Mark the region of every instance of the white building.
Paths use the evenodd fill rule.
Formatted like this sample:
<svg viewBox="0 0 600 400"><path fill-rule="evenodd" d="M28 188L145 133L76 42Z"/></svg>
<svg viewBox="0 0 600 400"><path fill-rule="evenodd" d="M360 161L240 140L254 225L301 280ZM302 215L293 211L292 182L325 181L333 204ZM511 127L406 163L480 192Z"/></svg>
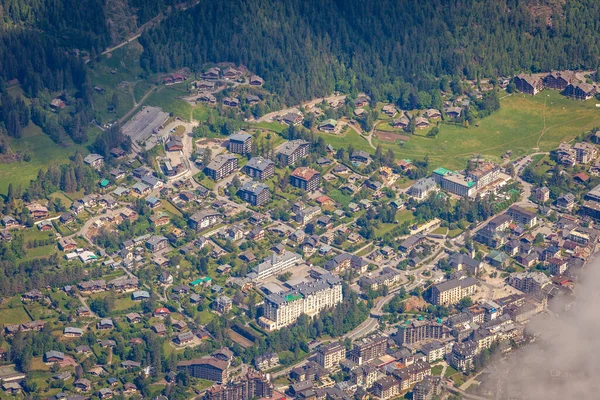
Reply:
<svg viewBox="0 0 600 400"><path fill-rule="evenodd" d="M312 317L316 315L325 308L334 306L342 302L342 283L341 279L330 274L325 274L318 280L294 286L292 290L279 294L271 294L265 299L264 308L264 316L259 319L259 324L268 330L276 330L294 323L300 315L306 314Z"/></svg>
<svg viewBox="0 0 600 400"><path fill-rule="evenodd" d="M253 272L249 275L252 279L259 280L264 279L278 274L298 264L297 263L303 259L299 254L286 250L281 254L273 253L272 255L264 260L259 265L254 268Z"/></svg>

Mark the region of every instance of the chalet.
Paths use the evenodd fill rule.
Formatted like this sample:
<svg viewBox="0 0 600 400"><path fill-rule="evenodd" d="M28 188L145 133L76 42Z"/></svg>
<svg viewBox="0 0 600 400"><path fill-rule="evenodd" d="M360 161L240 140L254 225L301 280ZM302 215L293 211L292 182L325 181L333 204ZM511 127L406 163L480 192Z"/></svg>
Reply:
<svg viewBox="0 0 600 400"><path fill-rule="evenodd" d="M425 117L431 120L432 119L438 119L442 116L440 111L436 109L428 109L424 114Z"/></svg>
<svg viewBox="0 0 600 400"><path fill-rule="evenodd" d="M87 392L91 390L91 383L88 379L82 378L80 378L73 382L73 385L76 390L80 391Z"/></svg>
<svg viewBox="0 0 600 400"><path fill-rule="evenodd" d="M564 91L565 96L570 97L574 99L581 100L585 101L595 96L597 90L596 86L583 82L574 84L572 83L567 86Z"/></svg>
<svg viewBox="0 0 600 400"><path fill-rule="evenodd" d="M37 203L32 203L26 206L26 208L27 208L34 219L39 219L46 218L50 215L49 214L48 208Z"/></svg>
<svg viewBox="0 0 600 400"><path fill-rule="evenodd" d="M44 355L44 362L47 363L51 363L64 361L65 357L64 353L59 351L53 350L49 351L47 351Z"/></svg>
<svg viewBox="0 0 600 400"><path fill-rule="evenodd" d="M281 117L281 122L282 122L288 125L293 125L297 126L298 125L303 121L303 117L301 113L290 112Z"/></svg>
<svg viewBox="0 0 600 400"><path fill-rule="evenodd" d="M19 394L22 390L22 389L21 385L17 382L4 382L6 383L2 383L2 389L8 394L15 396Z"/></svg>
<svg viewBox="0 0 600 400"><path fill-rule="evenodd" d="M118 158L122 157L127 153L123 149L119 147L115 147L116 148L112 148L110 151L111 156Z"/></svg>
<svg viewBox="0 0 600 400"><path fill-rule="evenodd" d="M152 326L152 330L157 334L162 336L163 335L166 333L166 329L165 325L161 323L158 323Z"/></svg>
<svg viewBox="0 0 600 400"><path fill-rule="evenodd" d="M126 317L129 323L138 323L142 321L142 317L139 313L135 312L130 313L126 314Z"/></svg>
<svg viewBox="0 0 600 400"><path fill-rule="evenodd" d="M121 361L121 367L127 369L134 369L142 367L140 362L133 361L131 360Z"/></svg>
<svg viewBox="0 0 600 400"><path fill-rule="evenodd" d="M191 343L194 339L194 335L191 331L187 331L179 334L174 338L174 342L179 345L182 346Z"/></svg>
<svg viewBox="0 0 600 400"><path fill-rule="evenodd" d="M562 90L566 89L567 86L577 81L576 74L571 71L551 71L543 80L544 86L551 89Z"/></svg>
<svg viewBox="0 0 600 400"><path fill-rule="evenodd" d="M187 324L185 321L181 320L173 320L172 323L173 328L180 332L186 329L187 328Z"/></svg>
<svg viewBox="0 0 600 400"><path fill-rule="evenodd" d="M79 283L78 286L79 289L82 293L87 294L103 292L107 290L106 280L91 280L89 281L84 281Z"/></svg>
<svg viewBox="0 0 600 400"><path fill-rule="evenodd" d="M91 348L87 345L80 345L75 348L75 352L78 354L88 354L92 352Z"/></svg>
<svg viewBox="0 0 600 400"><path fill-rule="evenodd" d="M370 159L370 154L366 152L361 150L357 150L352 153L350 157L350 160L356 162L364 163L368 163Z"/></svg>
<svg viewBox="0 0 600 400"><path fill-rule="evenodd" d="M144 290L139 290L141 291L136 291L132 293L132 300L136 301L140 301L149 299L150 297L150 293Z"/></svg>
<svg viewBox="0 0 600 400"><path fill-rule="evenodd" d="M112 320L108 318L104 318L106 319L101 319L97 324L97 329L100 330L105 330L114 328L114 325Z"/></svg>
<svg viewBox="0 0 600 400"><path fill-rule="evenodd" d="M74 250L78 247L76 242L73 238L69 237L62 237L59 241L58 245L60 250L64 251L65 252L70 252Z"/></svg>
<svg viewBox="0 0 600 400"><path fill-rule="evenodd" d="M514 82L517 89L518 90L523 93L528 94L533 96L539 92L543 89L543 82L540 78L525 74L521 73L514 78Z"/></svg>
<svg viewBox="0 0 600 400"><path fill-rule="evenodd" d="M198 101L203 103L216 104L217 100L215 96L209 93L201 93L197 100Z"/></svg>
<svg viewBox="0 0 600 400"><path fill-rule="evenodd" d="M150 218L151 223L156 227L165 226L163 225L168 225L170 221L170 218L168 214L162 213L157 213L159 214L152 215Z"/></svg>
<svg viewBox="0 0 600 400"><path fill-rule="evenodd" d="M176 136L172 136L169 141L166 142L165 145L166 150L170 152L181 151L183 150L183 143L182 138Z"/></svg>
<svg viewBox="0 0 600 400"><path fill-rule="evenodd" d="M222 72L223 78L227 80L233 80L237 79L242 76L242 73L238 70L232 67L226 67Z"/></svg>
<svg viewBox="0 0 600 400"><path fill-rule="evenodd" d="M128 382L123 385L123 394L127 395L131 395L136 393L137 392L137 388L135 384Z"/></svg>
<svg viewBox="0 0 600 400"><path fill-rule="evenodd" d="M142 196L146 195L151 192L151 187L144 183L140 182L139 182L135 184L134 184L131 189L136 194L140 196Z"/></svg>
<svg viewBox="0 0 600 400"><path fill-rule="evenodd" d="M162 203L160 199L156 197L152 196L146 197L145 204L152 209L158 208L158 207L162 205Z"/></svg>
<svg viewBox="0 0 600 400"><path fill-rule="evenodd" d="M460 107L450 107L445 110L446 114L449 118L451 118L455 119L460 117L462 113L462 108Z"/></svg>
<svg viewBox="0 0 600 400"><path fill-rule="evenodd" d="M410 121L409 120L406 116L403 115L399 117L401 118L394 119L391 123L391 126L395 128L401 128L403 129L408 127Z"/></svg>
<svg viewBox="0 0 600 400"><path fill-rule="evenodd" d="M265 235L265 231L264 228L260 227L256 227L256 228L251 229L248 235L249 238L255 241L257 241L263 239Z"/></svg>
<svg viewBox="0 0 600 400"><path fill-rule="evenodd" d="M17 220L11 216L6 216L2 218L2 225L7 228L14 228L19 226L19 224Z"/></svg>
<svg viewBox="0 0 600 400"><path fill-rule="evenodd" d="M337 120L333 119L328 119L324 121L318 126L319 131L320 130L326 132L332 133L336 132L338 124Z"/></svg>
<svg viewBox="0 0 600 400"><path fill-rule="evenodd" d="M88 154L84 159L84 163L96 169L101 169L104 164L104 158L102 155L93 153L92 154Z"/></svg>
<svg viewBox="0 0 600 400"><path fill-rule="evenodd" d="M159 179L153 175L145 175L145 176L141 178L141 183L148 185L152 190L161 189L163 186L163 182Z"/></svg>
<svg viewBox="0 0 600 400"><path fill-rule="evenodd" d="M416 117L415 120L415 127L419 129L424 129L430 126L430 122L426 118L420 117Z"/></svg>
<svg viewBox="0 0 600 400"><path fill-rule="evenodd" d="M363 107L369 104L369 98L365 96L359 96L354 102L355 107Z"/></svg>
<svg viewBox="0 0 600 400"><path fill-rule="evenodd" d="M389 104L382 107L382 112L388 116L393 118L397 113L398 112L395 106L390 104Z"/></svg>
<svg viewBox="0 0 600 400"><path fill-rule="evenodd" d="M212 67L214 68L209 68L206 72L201 75L201 78L207 80L218 80L220 77L220 68L216 67Z"/></svg>
<svg viewBox="0 0 600 400"><path fill-rule="evenodd" d="M166 317L166 316L171 314L171 313L167 308L161 307L159 308L158 308L153 312L153 316L156 317Z"/></svg>
<svg viewBox="0 0 600 400"><path fill-rule="evenodd" d="M246 96L246 101L249 105L253 105L259 103L261 100L259 96L249 94L247 95Z"/></svg>
<svg viewBox="0 0 600 400"><path fill-rule="evenodd" d="M40 231L51 231L53 230L53 226L52 222L48 221L43 221L36 225Z"/></svg>
<svg viewBox="0 0 600 400"><path fill-rule="evenodd" d="M98 397L101 399L111 399L113 396L113 392L111 389L107 388L101 388L98 393Z"/></svg>
<svg viewBox="0 0 600 400"><path fill-rule="evenodd" d="M252 75L250 78L249 83L250 85L255 86L261 86L264 84L264 80L260 77L256 75Z"/></svg>
<svg viewBox="0 0 600 400"><path fill-rule="evenodd" d="M239 100L236 98L228 97L224 97L222 100L223 105L230 107L238 107L239 105Z"/></svg>
<svg viewBox="0 0 600 400"><path fill-rule="evenodd" d="M163 236L155 235L151 237L146 241L146 247L153 252L157 252L167 248L169 247L169 243L167 239Z"/></svg>
<svg viewBox="0 0 600 400"><path fill-rule="evenodd" d="M49 106L55 111L57 111L66 107L66 102L62 99L59 97L57 97L50 101Z"/></svg>
<svg viewBox="0 0 600 400"><path fill-rule="evenodd" d="M63 333L64 336L67 337L81 337L83 334L83 329L74 327L65 327Z"/></svg>

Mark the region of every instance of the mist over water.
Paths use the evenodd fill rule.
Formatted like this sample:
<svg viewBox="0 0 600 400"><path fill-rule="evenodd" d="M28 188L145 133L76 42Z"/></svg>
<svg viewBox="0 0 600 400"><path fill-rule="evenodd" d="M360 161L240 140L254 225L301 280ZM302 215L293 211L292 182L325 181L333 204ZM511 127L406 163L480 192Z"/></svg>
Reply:
<svg viewBox="0 0 600 400"><path fill-rule="evenodd" d="M532 320L526 330L539 337L536 341L518 350L494 364L498 372L488 381L481 385L495 395L495 399L509 400L600 399L600 258L597 257L583 269L574 291L577 301L569 310L557 316L543 315Z"/></svg>

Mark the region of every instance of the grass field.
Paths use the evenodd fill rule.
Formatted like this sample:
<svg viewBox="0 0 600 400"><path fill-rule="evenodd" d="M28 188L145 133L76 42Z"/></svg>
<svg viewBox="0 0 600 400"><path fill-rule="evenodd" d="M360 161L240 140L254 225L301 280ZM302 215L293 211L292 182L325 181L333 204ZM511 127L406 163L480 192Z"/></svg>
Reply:
<svg viewBox="0 0 600 400"><path fill-rule="evenodd" d="M556 91L545 91L533 97L517 94L501 99L501 110L477 122L479 126L465 127L440 123L440 135L435 139L425 137L427 131L419 132L402 145L380 142L385 149L391 148L399 158L422 158L429 154L431 168L443 166L454 169L460 169L465 167L466 160L476 154L480 154L486 158L499 161L501 155L511 149L515 158L536 151L548 151L553 149L562 141L569 141L581 133L600 125L600 109L595 107L596 101L592 100L584 102L576 101L563 97Z"/></svg>
<svg viewBox="0 0 600 400"><path fill-rule="evenodd" d="M23 306L19 306L17 307L0 309L0 321L6 325L24 323L32 320L28 315Z"/></svg>
<svg viewBox="0 0 600 400"><path fill-rule="evenodd" d="M443 366L441 365L436 365L432 367L431 371L432 375L436 376L440 376L442 372L443 368Z"/></svg>
<svg viewBox="0 0 600 400"><path fill-rule="evenodd" d="M369 153L374 153L374 149L369 146L369 143L354 130L350 128L345 135L335 135L326 133L318 132L317 135L323 137L326 143L331 144L336 150L340 148L346 149L348 145L352 145L355 150L361 150L365 151Z"/></svg>
<svg viewBox="0 0 600 400"><path fill-rule="evenodd" d="M187 92L174 86L162 87L160 88L149 96L144 103L144 105L148 105L160 107L164 111L170 113L175 116L177 116L185 120L189 120L192 113L192 107L190 104L183 100L176 99L176 97L185 95Z"/></svg>
<svg viewBox="0 0 600 400"><path fill-rule="evenodd" d="M49 162L57 164L62 164L68 162L70 156L73 156L77 150L81 150L86 155L88 152L84 145L72 145L68 147L61 147L52 141L38 126L32 123L23 129L23 136L19 139L9 139L12 150L16 152L22 152L30 155L31 159L29 162L18 162L6 164L0 164L0 193L6 193L9 184L28 186L30 180L35 178L41 168L46 168Z"/></svg>

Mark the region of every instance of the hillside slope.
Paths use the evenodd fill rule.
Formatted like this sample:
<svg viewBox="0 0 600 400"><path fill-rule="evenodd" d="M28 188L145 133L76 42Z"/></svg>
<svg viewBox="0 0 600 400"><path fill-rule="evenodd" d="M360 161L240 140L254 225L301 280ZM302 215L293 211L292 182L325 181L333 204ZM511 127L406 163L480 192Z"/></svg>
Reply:
<svg viewBox="0 0 600 400"><path fill-rule="evenodd" d="M381 97L389 97L400 91L399 77L414 84L420 90L430 90L435 83L431 76L458 75L473 78L498 74L508 74L522 70L544 70L566 68L596 68L600 51L598 47L600 3L592 0L574 0L563 5L559 2L504 0L499 1L479 0L372 0L289 0L282 2L263 0L234 0L223 2L203 2L191 9L173 16L142 36L141 41L145 48L143 63L148 70L163 71L184 66L200 69L205 63L228 61L243 64L264 77L274 90L292 103L331 92L334 88L368 90Z"/></svg>

